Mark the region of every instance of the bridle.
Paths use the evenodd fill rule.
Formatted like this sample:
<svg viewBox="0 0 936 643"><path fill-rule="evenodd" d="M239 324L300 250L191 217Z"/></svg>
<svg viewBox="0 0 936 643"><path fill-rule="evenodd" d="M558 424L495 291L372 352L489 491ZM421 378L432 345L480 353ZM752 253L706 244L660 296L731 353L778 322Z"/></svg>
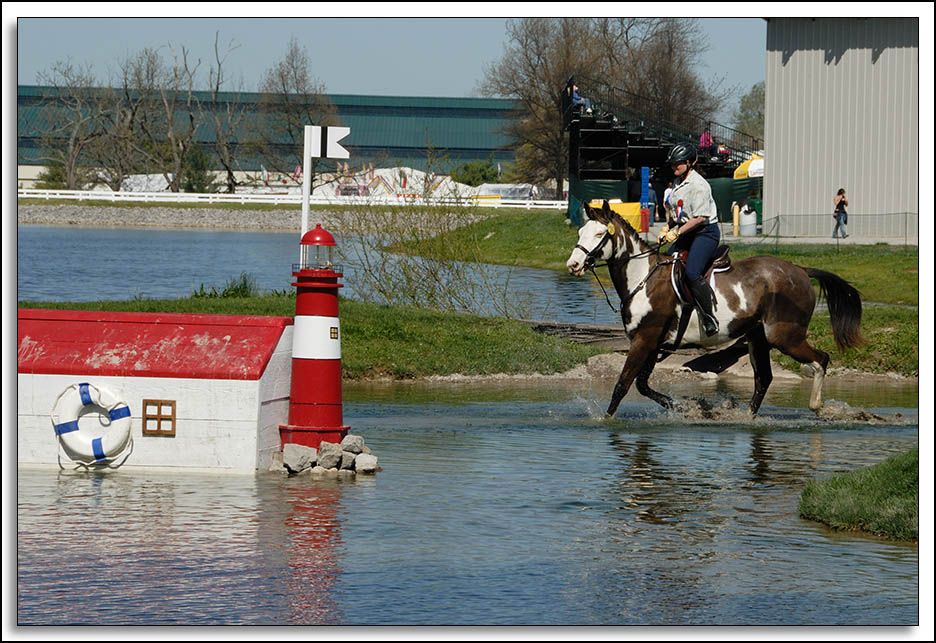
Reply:
<svg viewBox="0 0 936 643"><path fill-rule="evenodd" d="M610 301L608 294L595 271L595 267L602 267L596 264L598 259L608 241L612 241L612 257L614 252L613 243L613 226L604 235L601 241L590 251L579 244L574 247L583 251L586 255L582 268L591 272L602 290L608 304L613 312L619 313L622 309L616 309ZM676 258L667 261L657 260L646 275L621 303L623 307L644 287L651 276L661 265L670 265L676 262ZM643 252L633 255L629 255L624 259L625 263L633 259L641 258L655 254L659 257L660 243ZM602 265L610 265L607 261Z"/></svg>

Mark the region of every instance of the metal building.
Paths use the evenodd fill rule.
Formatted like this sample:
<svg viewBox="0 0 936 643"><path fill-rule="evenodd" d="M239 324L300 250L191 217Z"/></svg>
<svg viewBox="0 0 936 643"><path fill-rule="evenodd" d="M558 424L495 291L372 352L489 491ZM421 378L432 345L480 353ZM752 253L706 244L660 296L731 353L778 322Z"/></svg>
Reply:
<svg viewBox="0 0 936 643"><path fill-rule="evenodd" d="M903 18L768 18L765 112L765 163L763 233L793 236L832 236L833 198L839 188L845 188L848 199L848 234L918 242L919 182L919 19Z"/></svg>

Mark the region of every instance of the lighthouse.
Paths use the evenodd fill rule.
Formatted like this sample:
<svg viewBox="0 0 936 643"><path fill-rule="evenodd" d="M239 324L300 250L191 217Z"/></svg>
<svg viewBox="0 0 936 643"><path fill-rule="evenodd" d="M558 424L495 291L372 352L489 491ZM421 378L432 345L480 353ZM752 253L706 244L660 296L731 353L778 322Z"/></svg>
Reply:
<svg viewBox="0 0 936 643"><path fill-rule="evenodd" d="M343 285L337 282L342 275L341 266L335 264L333 254L336 244L334 237L318 223L314 228L304 234L300 242L300 264L294 264L292 274L297 280L290 285L298 288L295 311L288 424L280 426L281 446L290 443L317 448L322 441L340 443L350 427L343 425L342 412L340 327L338 307L338 290Z"/></svg>

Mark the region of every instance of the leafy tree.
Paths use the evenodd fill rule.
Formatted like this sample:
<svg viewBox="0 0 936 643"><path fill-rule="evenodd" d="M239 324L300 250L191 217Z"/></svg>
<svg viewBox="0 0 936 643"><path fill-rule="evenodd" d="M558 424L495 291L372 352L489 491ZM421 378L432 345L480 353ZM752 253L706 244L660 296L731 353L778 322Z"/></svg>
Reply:
<svg viewBox="0 0 936 643"><path fill-rule="evenodd" d="M764 136L765 83L762 81L755 84L748 93L741 98L739 105L734 115L734 128L740 131L762 140Z"/></svg>
<svg viewBox="0 0 936 643"><path fill-rule="evenodd" d="M187 155L182 177L182 188L185 192L194 193L206 193L212 191L213 177L211 171L211 158L202 145L197 144L192 147Z"/></svg>
<svg viewBox="0 0 936 643"><path fill-rule="evenodd" d="M478 160L464 163L457 167L450 175L453 181L476 187L484 183L497 182L498 177L496 165L490 161L482 161Z"/></svg>
<svg viewBox="0 0 936 643"><path fill-rule="evenodd" d="M62 189L67 189L67 178L65 168L63 164L60 160L51 160L45 167L43 171L38 174L35 186L39 189L47 189L51 190Z"/></svg>

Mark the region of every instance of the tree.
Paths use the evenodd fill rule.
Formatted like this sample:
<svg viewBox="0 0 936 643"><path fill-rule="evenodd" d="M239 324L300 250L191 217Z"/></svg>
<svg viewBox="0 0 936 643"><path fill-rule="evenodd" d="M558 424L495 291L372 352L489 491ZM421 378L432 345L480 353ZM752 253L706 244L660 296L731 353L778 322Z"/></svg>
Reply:
<svg viewBox="0 0 936 643"><path fill-rule="evenodd" d="M216 31L215 46L215 63L209 73L210 87L210 118L215 131L214 150L225 174L226 192L234 194L239 183L236 179L235 171L239 166L235 153L235 147L238 134L247 114L247 107L236 96L230 100L224 100L220 94L226 80L223 66L231 52L238 47L231 41L222 56L219 47L219 35Z"/></svg>
<svg viewBox="0 0 936 643"><path fill-rule="evenodd" d="M75 66L69 61L57 61L48 70L38 74L39 83L47 85L47 92L43 100L41 137L45 142L44 160L53 166L60 167L55 171L63 174L66 189L80 189L92 177L84 162L87 145L102 135L102 124L101 107L95 92L95 78L89 66Z"/></svg>
<svg viewBox="0 0 936 643"><path fill-rule="evenodd" d="M695 20L635 18L528 18L508 22L505 49L501 58L487 69L479 90L483 95L508 97L517 100L519 107L505 133L513 140L516 157L514 173L525 181L538 184L555 181L557 199L561 198L563 182L567 175L568 149L561 123L561 91L570 75L587 74L638 98L644 109L666 108L652 116L672 118L676 113L692 114L693 121L709 117L720 109L728 93L719 91L716 83L707 88L694 71L694 60L708 48Z"/></svg>
<svg viewBox="0 0 936 643"><path fill-rule="evenodd" d="M490 161L473 161L460 164L451 174L451 179L457 182L475 187L485 183L490 183L497 182L498 176L496 165Z"/></svg>
<svg viewBox="0 0 936 643"><path fill-rule="evenodd" d="M157 51L148 47L124 62L122 72L129 101L135 105L133 129L140 137L133 137L127 143L142 157L144 164L163 174L171 191L179 192L187 156L195 141L195 136L201 121L201 106L194 92L194 80L200 61L191 67L185 47L178 53L169 45L172 64L166 65Z"/></svg>
<svg viewBox="0 0 936 643"><path fill-rule="evenodd" d="M765 82L761 81L752 86L751 90L740 99L739 105L734 114L734 128L758 139L763 140L764 136Z"/></svg>
<svg viewBox="0 0 936 643"><path fill-rule="evenodd" d="M296 37L291 37L283 59L275 64L264 73L260 83L259 112L254 133L254 143L266 166L272 171L291 176L297 165L302 166L302 153L304 142L304 126L309 125L338 125L337 110L325 95L325 86L312 75L312 65L306 49L300 45ZM310 160L310 174L315 175L317 160Z"/></svg>
<svg viewBox="0 0 936 643"><path fill-rule="evenodd" d="M211 171L211 157L205 150L202 144L194 144L186 157L186 163L182 175L181 187L185 192L194 193L206 193L212 191L213 178Z"/></svg>

